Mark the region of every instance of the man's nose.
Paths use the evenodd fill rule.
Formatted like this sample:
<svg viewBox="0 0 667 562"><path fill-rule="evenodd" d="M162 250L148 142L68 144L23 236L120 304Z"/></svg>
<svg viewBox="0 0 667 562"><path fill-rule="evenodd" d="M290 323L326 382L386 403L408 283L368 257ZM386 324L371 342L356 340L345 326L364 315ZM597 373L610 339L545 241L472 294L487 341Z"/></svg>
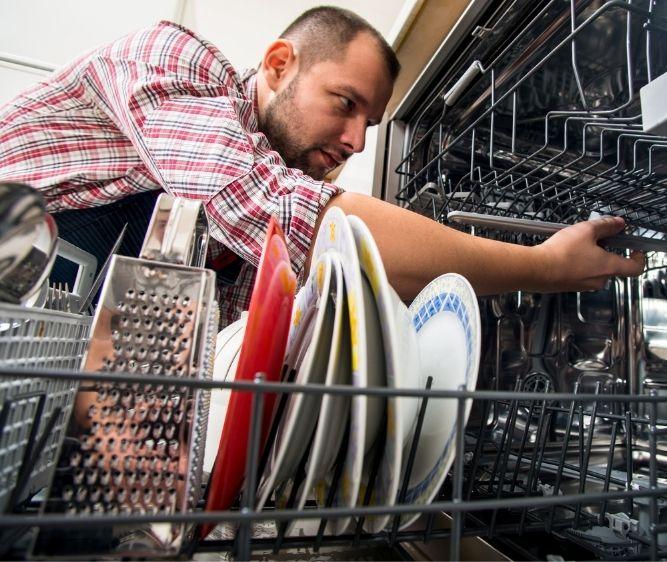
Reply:
<svg viewBox="0 0 667 562"><path fill-rule="evenodd" d="M363 151L365 144L365 137L367 125L365 120L362 118L355 118L347 121L345 129L340 140L352 153L357 153Z"/></svg>

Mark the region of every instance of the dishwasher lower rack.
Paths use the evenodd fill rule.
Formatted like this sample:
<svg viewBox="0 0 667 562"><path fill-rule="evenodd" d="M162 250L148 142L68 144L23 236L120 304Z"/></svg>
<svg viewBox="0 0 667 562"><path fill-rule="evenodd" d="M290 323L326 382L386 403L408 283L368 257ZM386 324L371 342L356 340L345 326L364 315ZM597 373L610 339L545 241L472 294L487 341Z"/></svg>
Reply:
<svg viewBox="0 0 667 562"><path fill-rule="evenodd" d="M638 396L592 393L526 392L520 381L512 392L425 389L421 390L265 383L259 377L253 382L179 381L185 387L254 393L251 435L246 456L247 475L238 505L228 512L206 512L199 509L177 514L141 513L72 515L39 511L28 500L19 512L0 515L0 530L48 529L62 533L63 541L72 530L100 532L111 527L124 527L128 536L150 523L184 523L190 526L192 538L197 525L209 520L224 524L225 538L191 540L182 546L181 558L223 552L238 559L250 559L253 552L305 549L309 552L342 544L396 548L393 552L406 554L405 545L447 539L449 552L440 552L440 558L461 559L461 541L470 536L483 537L524 558L544 559L551 554L564 555L569 559L657 559L667 555L667 524L663 523L667 507L667 455L663 454L667 420L659 418L667 398L654 393ZM348 509L309 502L303 510L293 509L290 504L254 511L256 487L265 457L259 446L263 396L267 393L289 394L301 392L315 397L328 393L350 396L362 394L393 398L403 396L420 399L419 416L398 498L394 505L373 505L370 492L363 496L356 507ZM456 431L452 444L456 452L452 472L434 502L424 506L404 501L422 421L431 401L448 400L457 415L457 427L461 428L467 401L472 401L471 414L464 431ZM169 384L169 377L115 373L77 373L61 370L42 374L46 380L97 383ZM325 520L346 516L356 518L343 536L325 534ZM380 533L370 534L363 531L364 518L382 514L392 515L389 525ZM417 524L401 531L397 526L402 515L419 512L424 516ZM299 534L284 534L288 521L310 521ZM365 459L371 466L371 481L378 468L381 454ZM451 528L444 528L438 523L442 512L451 516ZM0 373L5 381L18 374L5 368ZM638 457L633 453L640 447L648 454ZM525 546L529 537L537 537L532 547ZM15 549L26 544L16 539ZM66 558L78 557L74 549ZM337 486L335 471L332 490Z"/></svg>

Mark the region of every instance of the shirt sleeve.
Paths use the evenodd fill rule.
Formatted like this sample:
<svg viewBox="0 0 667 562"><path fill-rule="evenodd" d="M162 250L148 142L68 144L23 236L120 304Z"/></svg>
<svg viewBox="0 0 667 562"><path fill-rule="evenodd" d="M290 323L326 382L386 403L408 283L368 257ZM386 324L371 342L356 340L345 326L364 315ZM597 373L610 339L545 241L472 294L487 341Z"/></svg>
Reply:
<svg viewBox="0 0 667 562"><path fill-rule="evenodd" d="M258 265L267 225L271 216L275 217L284 231L293 269L300 276L312 242L317 217L330 198L341 191L338 187L309 177L298 170L288 168L278 154L272 150L263 134L257 132L252 102L230 83L209 83L169 73L145 63L97 55L88 66L85 78L95 103L130 140L150 172L166 191L175 196L202 200L209 216L212 236L254 266Z"/></svg>

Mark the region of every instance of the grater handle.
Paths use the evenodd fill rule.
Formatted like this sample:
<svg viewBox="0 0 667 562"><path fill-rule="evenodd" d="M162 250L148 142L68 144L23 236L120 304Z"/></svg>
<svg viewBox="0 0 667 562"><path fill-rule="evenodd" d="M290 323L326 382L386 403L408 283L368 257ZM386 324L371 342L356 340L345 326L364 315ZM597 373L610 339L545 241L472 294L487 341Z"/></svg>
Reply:
<svg viewBox="0 0 667 562"><path fill-rule="evenodd" d="M145 259L195 267L203 267L205 262L209 236L208 221L203 207L200 201L173 197L164 193L157 198L154 211L140 252L140 258Z"/></svg>

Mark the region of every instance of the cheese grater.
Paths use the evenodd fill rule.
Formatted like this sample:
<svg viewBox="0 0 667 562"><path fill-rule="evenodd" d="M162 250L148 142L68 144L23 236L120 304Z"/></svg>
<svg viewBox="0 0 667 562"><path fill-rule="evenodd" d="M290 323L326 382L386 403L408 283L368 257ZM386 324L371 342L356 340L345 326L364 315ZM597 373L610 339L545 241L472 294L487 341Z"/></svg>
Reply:
<svg viewBox="0 0 667 562"><path fill-rule="evenodd" d="M210 378L217 325L214 272L196 266L203 264L208 238L205 215L199 203L162 195L158 200L139 258L113 256L94 318L91 337L83 368L88 371L129 373L135 375L162 375L175 379L173 384L91 382L80 385L59 467L50 489L46 510L72 517L71 530L41 531L33 552L36 557L157 557L177 555L192 531L183 523L149 523L141 526L125 524L102 528L76 528L76 518L99 514L140 515L184 513L194 508L201 497L201 477L210 392L178 385L179 378Z"/></svg>

